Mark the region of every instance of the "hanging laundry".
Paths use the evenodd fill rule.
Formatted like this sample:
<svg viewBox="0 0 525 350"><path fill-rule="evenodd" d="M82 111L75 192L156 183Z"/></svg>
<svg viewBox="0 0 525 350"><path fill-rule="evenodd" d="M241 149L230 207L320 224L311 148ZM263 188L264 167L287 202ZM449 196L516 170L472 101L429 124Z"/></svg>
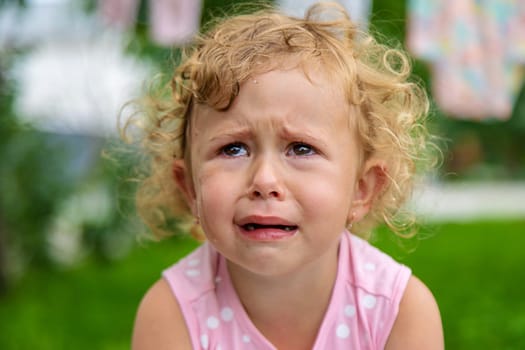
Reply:
<svg viewBox="0 0 525 350"><path fill-rule="evenodd" d="M107 25L114 27L123 31L130 30L136 21L140 0L99 0L97 7L100 16Z"/></svg>
<svg viewBox="0 0 525 350"><path fill-rule="evenodd" d="M354 22L358 24L361 29L365 31L368 29L369 22L372 6L372 0L341 0L336 1L345 8ZM323 1L315 0L279 0L278 3L279 8L285 13L291 16L298 17L303 17L307 9L314 4Z"/></svg>
<svg viewBox="0 0 525 350"><path fill-rule="evenodd" d="M185 44L190 41L199 29L202 5L202 0L149 0L148 5L149 12L150 34L153 41L160 45L166 46L181 45ZM140 0L98 0L98 10L105 23L124 31L131 29L137 18Z"/></svg>
<svg viewBox="0 0 525 350"><path fill-rule="evenodd" d="M523 81L523 63L525 63L525 3L520 0L408 0L408 24L407 44L410 51L416 56L430 63L432 74L432 89L434 97L439 107L448 114L459 118L479 120L493 118L504 120L508 119L512 113L513 105Z"/></svg>
<svg viewBox="0 0 525 350"><path fill-rule="evenodd" d="M167 46L175 44L184 44L190 41L199 29L202 4L200 0L150 0L150 11L151 33L152 39L159 44Z"/></svg>

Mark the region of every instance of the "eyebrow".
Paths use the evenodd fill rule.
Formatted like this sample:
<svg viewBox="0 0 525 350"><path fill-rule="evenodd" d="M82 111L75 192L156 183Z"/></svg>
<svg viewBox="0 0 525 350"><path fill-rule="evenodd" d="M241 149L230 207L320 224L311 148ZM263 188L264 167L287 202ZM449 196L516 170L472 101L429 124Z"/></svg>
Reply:
<svg viewBox="0 0 525 350"><path fill-rule="evenodd" d="M272 123L272 127L278 130L278 135L286 139L294 140L309 143L314 143L319 146L326 147L327 143L320 138L318 132L317 134L313 132L294 130L285 125L277 126ZM241 140L253 137L254 133L251 126L233 126L229 128L226 127L221 129L214 133L215 135L210 138L208 142L215 142L226 138L236 140L234 139Z"/></svg>
<svg viewBox="0 0 525 350"><path fill-rule="evenodd" d="M220 130L212 137L211 137L209 141L212 142L223 139L224 138L239 139L243 139L251 137L253 133L249 128L245 127L240 127L242 128L229 128L224 131Z"/></svg>
<svg viewBox="0 0 525 350"><path fill-rule="evenodd" d="M313 133L306 131L296 131L284 126L282 130L282 133L285 138L294 139L298 139L302 141L310 143L311 142L326 148L327 144L323 140L314 133Z"/></svg>

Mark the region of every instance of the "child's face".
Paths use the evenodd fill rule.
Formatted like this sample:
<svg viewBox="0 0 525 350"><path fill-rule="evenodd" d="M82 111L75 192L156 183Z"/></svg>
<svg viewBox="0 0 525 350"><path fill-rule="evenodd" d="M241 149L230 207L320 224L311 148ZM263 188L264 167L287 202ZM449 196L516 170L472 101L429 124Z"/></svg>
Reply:
<svg viewBox="0 0 525 350"><path fill-rule="evenodd" d="M221 112L202 106L197 107L190 136L191 148L191 180L184 161L176 161L175 173L179 183L189 202L194 214L198 217L209 241L234 265L250 271L267 275L285 274L320 259L335 259L339 237L348 220L362 216L367 209L367 199L374 186L366 183L376 172L364 169L370 175L361 177L360 152L349 114L350 109L338 84L327 80L322 73L309 72L310 82L300 69L284 71L273 71L255 76L241 86L239 95L227 111Z"/></svg>

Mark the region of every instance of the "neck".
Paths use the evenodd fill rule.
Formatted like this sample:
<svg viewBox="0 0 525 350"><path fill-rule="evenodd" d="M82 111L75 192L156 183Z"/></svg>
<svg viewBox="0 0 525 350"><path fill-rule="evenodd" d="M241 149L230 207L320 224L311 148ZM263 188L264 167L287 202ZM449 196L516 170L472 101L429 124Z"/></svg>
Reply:
<svg viewBox="0 0 525 350"><path fill-rule="evenodd" d="M302 266L300 270L295 270L292 274L277 276L263 276L255 274L231 263L227 263L233 285L249 317L262 334L279 349L311 349L314 343L330 301L337 274L337 246L322 257Z"/></svg>

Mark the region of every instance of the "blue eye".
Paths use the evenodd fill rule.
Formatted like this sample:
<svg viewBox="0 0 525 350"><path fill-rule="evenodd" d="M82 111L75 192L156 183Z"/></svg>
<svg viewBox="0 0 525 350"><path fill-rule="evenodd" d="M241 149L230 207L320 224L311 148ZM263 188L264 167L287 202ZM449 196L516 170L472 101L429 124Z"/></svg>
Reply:
<svg viewBox="0 0 525 350"><path fill-rule="evenodd" d="M249 154L246 145L245 145L241 143L232 143L222 147L220 150L220 154L224 155L228 157L237 157L246 156Z"/></svg>
<svg viewBox="0 0 525 350"><path fill-rule="evenodd" d="M298 156L308 156L313 155L317 153L313 147L305 143L300 142L296 142L296 143L291 144L287 152L289 154L287 155Z"/></svg>

